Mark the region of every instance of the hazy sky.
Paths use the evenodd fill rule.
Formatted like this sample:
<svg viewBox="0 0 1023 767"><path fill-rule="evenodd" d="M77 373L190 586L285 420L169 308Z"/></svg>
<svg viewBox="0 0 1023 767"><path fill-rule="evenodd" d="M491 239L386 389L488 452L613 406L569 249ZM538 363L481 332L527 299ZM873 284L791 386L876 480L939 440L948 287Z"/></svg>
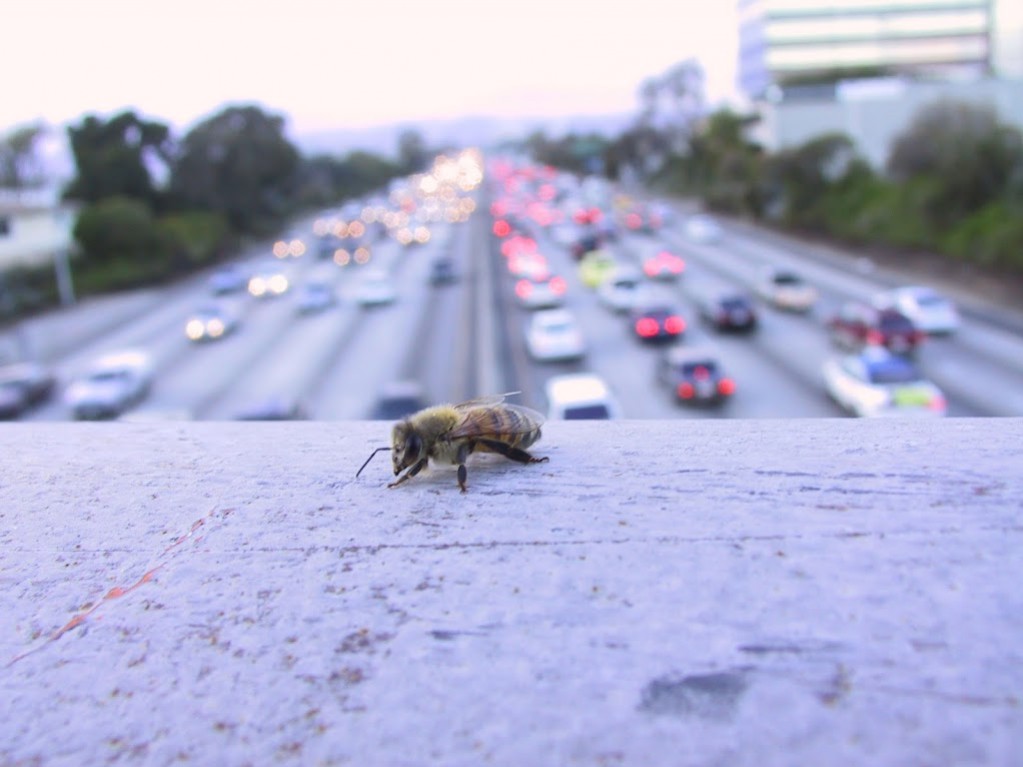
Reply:
<svg viewBox="0 0 1023 767"><path fill-rule="evenodd" d="M467 115L531 116L633 112L640 82L691 56L705 66L709 100L716 104L734 91L737 37L734 0L630 0L615 3L592 0L247 0L33 0L4 7L0 70L5 75L0 104L0 131L40 119L57 126L90 113L109 115L128 107L184 130L231 102L256 102L268 110L287 115L290 131L300 132Z"/></svg>

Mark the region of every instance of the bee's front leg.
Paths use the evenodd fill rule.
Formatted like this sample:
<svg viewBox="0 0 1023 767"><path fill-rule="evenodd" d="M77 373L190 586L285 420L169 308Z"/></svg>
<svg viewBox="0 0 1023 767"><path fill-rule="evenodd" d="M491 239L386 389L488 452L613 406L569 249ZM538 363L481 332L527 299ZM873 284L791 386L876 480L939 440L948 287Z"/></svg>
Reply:
<svg viewBox="0 0 1023 767"><path fill-rule="evenodd" d="M467 477L467 469L465 463L469 454L475 449L475 442L468 442L461 445L458 450L456 456L458 484L462 493L468 492L466 483Z"/></svg>
<svg viewBox="0 0 1023 767"><path fill-rule="evenodd" d="M393 488L402 484L420 472L428 464L428 458L424 457L413 465L408 471L408 472L395 481L388 484L388 488Z"/></svg>

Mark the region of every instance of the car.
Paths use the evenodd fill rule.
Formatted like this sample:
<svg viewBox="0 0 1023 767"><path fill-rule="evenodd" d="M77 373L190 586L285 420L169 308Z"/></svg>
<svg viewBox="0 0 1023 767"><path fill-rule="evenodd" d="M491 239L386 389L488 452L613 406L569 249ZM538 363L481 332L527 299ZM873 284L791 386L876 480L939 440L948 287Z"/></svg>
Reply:
<svg viewBox="0 0 1023 767"><path fill-rule="evenodd" d="M630 326L636 337L642 341L655 342L674 341L683 337L687 324L680 311L674 306L662 304L640 306L632 310L630 314Z"/></svg>
<svg viewBox="0 0 1023 767"><path fill-rule="evenodd" d="M676 400L681 403L695 404L720 405L730 400L736 389L734 379L726 376L717 352L712 348L705 346L676 345L667 350L658 361L656 373L657 380L671 391Z"/></svg>
<svg viewBox="0 0 1023 767"><path fill-rule="evenodd" d="M31 362L19 362L0 366L0 418L16 418L32 407L45 401L51 396L56 384L55 376L50 369L40 364Z"/></svg>
<svg viewBox="0 0 1023 767"><path fill-rule="evenodd" d="M685 222L685 233L688 238L695 242L705 244L717 242L721 238L722 232L720 224L712 217L706 214L695 214L688 217Z"/></svg>
<svg viewBox="0 0 1023 767"><path fill-rule="evenodd" d="M386 305L394 302L396 298L396 290L390 277L386 272L376 269L369 269L362 274L356 286L355 299L360 306L367 307Z"/></svg>
<svg viewBox="0 0 1023 767"><path fill-rule="evenodd" d="M279 266L275 265L258 271L250 277L247 286L248 292L254 297L262 299L280 296L286 293L290 287L290 282L287 271Z"/></svg>
<svg viewBox="0 0 1023 767"><path fill-rule="evenodd" d="M818 289L803 279L799 273L788 269L768 269L757 283L756 290L759 296L768 303L781 310L806 313L812 310L819 298Z"/></svg>
<svg viewBox="0 0 1023 767"><path fill-rule="evenodd" d="M194 342L209 341L220 339L236 330L240 322L240 311L236 305L227 301L208 302L200 306L190 315L185 324L185 334L189 340Z"/></svg>
<svg viewBox="0 0 1023 767"><path fill-rule="evenodd" d="M599 249L590 252L581 259L579 266L579 277L583 284L590 288L597 288L608 278L612 275L617 267L615 260L607 250Z"/></svg>
<svg viewBox="0 0 1023 767"><path fill-rule="evenodd" d="M923 375L911 359L878 346L871 346L853 354L830 358L822 365L822 375L826 392L839 406L857 417L882 417L905 416L939 417L946 415L947 406L945 397L940 389Z"/></svg>
<svg viewBox="0 0 1023 767"><path fill-rule="evenodd" d="M570 246L570 251L574 259L578 261L582 259L588 254L601 248L604 243L605 239L601 233L597 231L589 231L578 237Z"/></svg>
<svg viewBox="0 0 1023 767"><path fill-rule="evenodd" d="M303 420L307 419L308 415L303 405L295 398L284 395L272 395L263 399L257 400L238 410L233 417L234 420L243 421L274 421Z"/></svg>
<svg viewBox="0 0 1023 767"><path fill-rule="evenodd" d="M586 350L586 341L573 313L565 309L547 309L538 311L532 315L526 335L527 348L531 357L538 361L554 361L577 360L585 356Z"/></svg>
<svg viewBox="0 0 1023 767"><path fill-rule="evenodd" d="M153 364L149 355L143 351L128 350L105 355L96 360L84 375L72 381L64 393L64 402L76 420L115 418L144 399L152 384L153 374Z"/></svg>
<svg viewBox="0 0 1023 767"><path fill-rule="evenodd" d="M739 291L725 290L705 295L698 300L698 309L701 319L719 331L752 331L758 326L758 316L756 308L751 298L746 293Z"/></svg>
<svg viewBox="0 0 1023 767"><path fill-rule="evenodd" d="M418 381L410 380L401 380L386 385L382 389L370 414L370 420L398 420L426 408L428 404L423 387Z"/></svg>
<svg viewBox="0 0 1023 767"><path fill-rule="evenodd" d="M518 278L542 278L548 276L550 271L546 257L534 251L511 254L507 259L506 265L511 276Z"/></svg>
<svg viewBox="0 0 1023 767"><path fill-rule="evenodd" d="M578 373L555 376L545 382L545 392L548 405L547 418L551 420L605 420L622 418L622 411L619 402L604 379L598 375L587 373Z"/></svg>
<svg viewBox="0 0 1023 767"><path fill-rule="evenodd" d="M633 232L640 232L650 234L656 233L661 227L663 223L660 212L655 206L633 203L618 212L618 221L624 229Z"/></svg>
<svg viewBox="0 0 1023 767"><path fill-rule="evenodd" d="M211 274L208 280L208 284L212 292L216 295L225 295L240 292L246 288L248 281L243 270L238 265L225 265Z"/></svg>
<svg viewBox="0 0 1023 767"><path fill-rule="evenodd" d="M563 305L567 286L564 278L556 275L545 275L547 276L524 277L516 281L514 292L519 305L528 309L553 308Z"/></svg>
<svg viewBox="0 0 1023 767"><path fill-rule="evenodd" d="M601 283L597 290L598 299L605 307L615 312L626 312L632 310L642 299L644 295L643 277L638 270L628 267L618 267L608 278Z"/></svg>
<svg viewBox="0 0 1023 767"><path fill-rule="evenodd" d="M332 282L325 279L314 279L306 282L299 289L297 298L296 309L299 314L307 315L317 313L332 307L337 304L337 292Z"/></svg>
<svg viewBox="0 0 1023 767"><path fill-rule="evenodd" d="M913 352L924 342L925 334L916 327L910 319L894 308L879 308L860 301L849 301L844 304L837 313L828 320L827 325L832 342L839 346L851 349L858 349L864 346L883 346L896 353L908 354Z"/></svg>
<svg viewBox="0 0 1023 767"><path fill-rule="evenodd" d="M932 288L924 286L903 286L875 297L874 305L880 307L890 307L896 309L909 319L920 331L931 335L950 335L958 330L961 322L959 311L953 301Z"/></svg>
<svg viewBox="0 0 1023 767"><path fill-rule="evenodd" d="M684 259L666 250L662 250L644 260L643 265L643 270L647 277L653 279L668 280L677 279L683 275L686 265Z"/></svg>
<svg viewBox="0 0 1023 767"><path fill-rule="evenodd" d="M432 286L441 286L457 282L458 277L454 262L450 257L437 257L431 264L431 269L429 281Z"/></svg>

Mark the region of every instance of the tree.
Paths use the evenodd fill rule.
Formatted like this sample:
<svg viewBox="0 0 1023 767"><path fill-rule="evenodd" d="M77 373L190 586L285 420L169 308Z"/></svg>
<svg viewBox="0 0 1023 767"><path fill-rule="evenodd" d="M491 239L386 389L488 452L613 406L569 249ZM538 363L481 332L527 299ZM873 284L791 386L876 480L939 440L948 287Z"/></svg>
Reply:
<svg viewBox="0 0 1023 767"><path fill-rule="evenodd" d="M45 169L38 155L38 145L49 129L43 124L36 123L14 128L0 140L0 187L18 190L40 186L45 182Z"/></svg>
<svg viewBox="0 0 1023 767"><path fill-rule="evenodd" d="M222 214L234 231L242 233L269 233L297 207L294 198L301 156L284 134L284 117L266 113L256 106L232 106L200 123L185 136L171 170L170 201L176 210L202 210Z"/></svg>
<svg viewBox="0 0 1023 767"><path fill-rule="evenodd" d="M174 268L174 243L160 227L147 204L141 200L119 196L114 196L85 207L78 216L73 233L83 256L74 263L76 287L87 292L98 289L115 289L151 283L170 275Z"/></svg>
<svg viewBox="0 0 1023 767"><path fill-rule="evenodd" d="M672 171L676 178L666 180L672 187L702 194L712 207L730 211L759 213L761 208L759 177L763 149L746 138L746 130L758 119L754 116L738 114L728 109L723 109L710 114L690 136L688 152L677 162L672 165Z"/></svg>
<svg viewBox="0 0 1023 767"><path fill-rule="evenodd" d="M788 224L819 229L826 225L826 204L829 191L844 178L856 159L853 142L847 135L835 133L822 135L799 146L776 153L766 160L763 172L766 204Z"/></svg>
<svg viewBox="0 0 1023 767"><path fill-rule="evenodd" d="M140 119L133 111L126 111L107 120L89 114L78 126L68 126L69 141L77 168L77 174L65 191L65 197L87 203L96 203L108 197L123 196L143 201L154 211L162 207L162 197L153 178L169 162L174 150L169 128L165 123Z"/></svg>
<svg viewBox="0 0 1023 767"><path fill-rule="evenodd" d="M895 181L919 188L924 199L921 212L935 226L942 227L1018 191L1018 185L1023 177L1023 135L1019 130L1000 121L993 107L966 102L940 101L927 106L920 110L906 131L893 142L887 162L887 171Z"/></svg>
<svg viewBox="0 0 1023 767"><path fill-rule="evenodd" d="M411 129L404 129L398 137L398 163L404 174L418 173L426 169L430 160L430 153L427 149L423 137L418 131Z"/></svg>

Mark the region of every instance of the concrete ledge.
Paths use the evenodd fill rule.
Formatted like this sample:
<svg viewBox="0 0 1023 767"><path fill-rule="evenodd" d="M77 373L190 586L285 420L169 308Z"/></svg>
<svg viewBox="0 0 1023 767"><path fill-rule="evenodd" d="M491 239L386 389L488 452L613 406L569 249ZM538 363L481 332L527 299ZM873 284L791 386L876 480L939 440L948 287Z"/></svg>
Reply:
<svg viewBox="0 0 1023 767"><path fill-rule="evenodd" d="M551 462L527 467L490 457L470 462L468 494L459 494L452 469L431 470L393 491L384 454L353 479L372 447L387 443L388 423L219 424L215 423L6 425L0 428L0 700L0 764L349 764L354 765L1023 764L1023 470L1023 418L923 422L795 421L549 423L536 450Z"/></svg>

